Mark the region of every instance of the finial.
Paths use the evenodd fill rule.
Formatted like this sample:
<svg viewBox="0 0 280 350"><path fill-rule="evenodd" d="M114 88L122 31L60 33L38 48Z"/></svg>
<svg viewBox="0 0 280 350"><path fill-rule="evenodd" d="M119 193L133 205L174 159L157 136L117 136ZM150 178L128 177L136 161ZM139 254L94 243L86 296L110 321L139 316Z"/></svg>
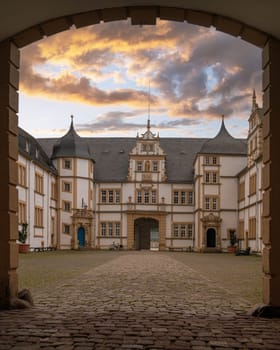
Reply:
<svg viewBox="0 0 280 350"><path fill-rule="evenodd" d="M255 89L253 89L252 104L252 111L255 111L258 107L258 105L256 101L256 94Z"/></svg>
<svg viewBox="0 0 280 350"><path fill-rule="evenodd" d="M74 118L72 114L70 117L71 118L70 129L71 130L75 129L74 128L74 124L73 120Z"/></svg>
<svg viewBox="0 0 280 350"><path fill-rule="evenodd" d="M224 122L224 114L222 114L222 122Z"/></svg>
<svg viewBox="0 0 280 350"><path fill-rule="evenodd" d="M147 129L150 130L150 81L149 79L149 83L148 96L148 118L147 125Z"/></svg>

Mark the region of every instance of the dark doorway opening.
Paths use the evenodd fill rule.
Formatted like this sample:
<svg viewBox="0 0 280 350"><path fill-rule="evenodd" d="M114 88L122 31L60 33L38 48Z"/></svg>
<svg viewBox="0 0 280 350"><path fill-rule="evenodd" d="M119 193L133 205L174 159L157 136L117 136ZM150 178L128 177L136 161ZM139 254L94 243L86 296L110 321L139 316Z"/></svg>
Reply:
<svg viewBox="0 0 280 350"><path fill-rule="evenodd" d="M156 243L159 239L158 229L159 225L157 220L149 218L140 218L134 221L134 233L135 249L137 250L146 249L150 249L154 247Z"/></svg>
<svg viewBox="0 0 280 350"><path fill-rule="evenodd" d="M206 237L207 243L207 247L211 248L215 248L216 246L216 230L214 228L210 228L207 230Z"/></svg>

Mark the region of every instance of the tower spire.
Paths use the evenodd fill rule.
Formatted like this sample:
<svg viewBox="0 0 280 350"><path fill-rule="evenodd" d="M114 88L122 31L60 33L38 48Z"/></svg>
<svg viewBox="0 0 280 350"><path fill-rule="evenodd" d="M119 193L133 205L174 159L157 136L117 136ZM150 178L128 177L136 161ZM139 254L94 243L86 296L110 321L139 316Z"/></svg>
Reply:
<svg viewBox="0 0 280 350"><path fill-rule="evenodd" d="M71 120L70 129L73 129L74 128L73 123L74 116L72 115L70 116Z"/></svg>
<svg viewBox="0 0 280 350"><path fill-rule="evenodd" d="M150 130L150 81L149 79L149 83L148 98L148 118L147 125L147 129Z"/></svg>
<svg viewBox="0 0 280 350"><path fill-rule="evenodd" d="M252 104L252 111L255 111L258 107L258 105L256 101L256 94L255 89L253 89Z"/></svg>

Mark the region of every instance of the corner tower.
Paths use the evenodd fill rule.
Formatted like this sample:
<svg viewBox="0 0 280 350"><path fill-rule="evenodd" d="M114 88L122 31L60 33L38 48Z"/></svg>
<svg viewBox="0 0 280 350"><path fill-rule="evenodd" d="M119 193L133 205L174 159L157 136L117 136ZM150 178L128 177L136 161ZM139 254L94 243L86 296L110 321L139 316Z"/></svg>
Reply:
<svg viewBox="0 0 280 350"><path fill-rule="evenodd" d="M93 204L94 188L93 184L94 176L94 161L90 153L89 147L86 140L79 136L74 129L73 116L71 116L71 123L68 131L53 147L52 159L58 171L58 182L57 187L58 199L58 232L60 233L58 245L60 249L65 249L83 247L93 247L94 243L93 222Z"/></svg>

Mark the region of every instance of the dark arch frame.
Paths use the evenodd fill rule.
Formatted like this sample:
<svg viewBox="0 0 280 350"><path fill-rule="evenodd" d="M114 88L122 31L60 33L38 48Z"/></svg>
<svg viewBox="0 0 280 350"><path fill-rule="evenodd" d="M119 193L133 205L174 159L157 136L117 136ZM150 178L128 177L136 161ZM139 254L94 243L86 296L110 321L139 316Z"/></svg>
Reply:
<svg viewBox="0 0 280 350"><path fill-rule="evenodd" d="M264 206L263 213L263 241L265 245L263 258L264 281L263 286L263 301L271 309L280 311L280 269L277 258L277 249L280 249L280 242L278 231L277 215L279 203L280 189L276 182L280 175L280 168L277 161L279 143L277 134L280 130L279 122L280 106L279 102L280 78L279 60L280 56L280 42L269 35L259 30L234 19L211 13L183 8L152 6L123 7L102 9L55 18L31 27L5 40L0 43L1 72L0 77L0 138L3 143L0 154L4 171L0 176L3 198L0 209L2 228L4 232L1 237L0 254L3 258L3 268L0 272L0 308L9 306L11 298L16 297L18 288L17 279L18 254L16 245L17 231L17 164L17 126L18 98L17 93L19 81L19 49L40 39L66 30L73 26L79 28L93 24L131 18L132 25L156 24L156 18L190 23L208 27L213 26L217 29L233 36L239 37L263 49L263 76L264 142L263 199Z"/></svg>

